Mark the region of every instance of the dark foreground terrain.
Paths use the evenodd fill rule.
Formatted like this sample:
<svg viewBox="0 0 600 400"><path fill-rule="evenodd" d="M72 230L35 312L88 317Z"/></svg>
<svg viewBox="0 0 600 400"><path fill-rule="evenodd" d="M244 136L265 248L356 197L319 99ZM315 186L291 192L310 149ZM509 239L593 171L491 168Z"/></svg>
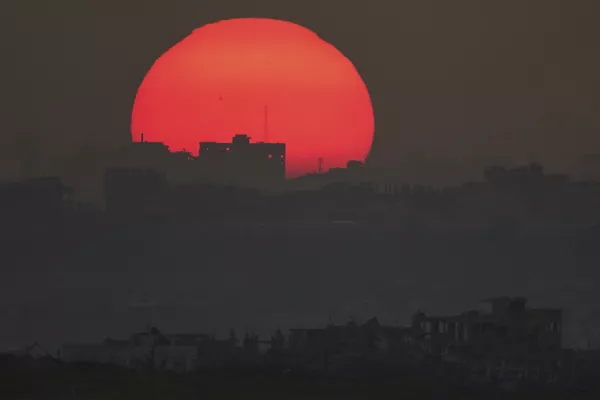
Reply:
<svg viewBox="0 0 600 400"><path fill-rule="evenodd" d="M387 374L366 378L337 378L297 373L275 373L271 371L214 371L183 374L131 371L96 367L76 368L62 367L54 370L22 371L2 371L0 378L0 398L13 400L39 399L116 400L155 399L159 400L216 399L389 399L525 399L539 398L554 399L597 399L599 394L583 390L552 388L527 388L508 390L489 385L472 387L446 383L442 379L419 376L415 373Z"/></svg>

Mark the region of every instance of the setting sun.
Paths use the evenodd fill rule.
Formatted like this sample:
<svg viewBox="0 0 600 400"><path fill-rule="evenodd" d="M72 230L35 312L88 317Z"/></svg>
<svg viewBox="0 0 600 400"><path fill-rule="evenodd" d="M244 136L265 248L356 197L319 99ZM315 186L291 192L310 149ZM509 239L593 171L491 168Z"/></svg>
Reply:
<svg viewBox="0 0 600 400"><path fill-rule="evenodd" d="M246 133L256 142L278 142L287 144L287 177L294 177L317 169L318 158L323 157L325 168L344 167L348 160L364 160L371 147L374 131L374 116L369 94L365 84L351 62L335 48L307 29L289 22L267 19L248 18L227 20L207 25L196 30L160 57L151 68L138 90L133 109L131 130L134 141L139 141L142 133L147 141L159 141L169 145L172 151L185 150L197 154L200 141L229 142L235 134Z"/></svg>

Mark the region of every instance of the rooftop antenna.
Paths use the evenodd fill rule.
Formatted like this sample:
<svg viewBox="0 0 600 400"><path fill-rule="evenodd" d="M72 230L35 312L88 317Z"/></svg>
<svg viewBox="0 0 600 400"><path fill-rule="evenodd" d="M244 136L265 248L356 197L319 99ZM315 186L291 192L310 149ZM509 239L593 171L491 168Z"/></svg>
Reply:
<svg viewBox="0 0 600 400"><path fill-rule="evenodd" d="M141 133L141 138L140 142L143 143L144 141L144 133Z"/></svg>
<svg viewBox="0 0 600 400"><path fill-rule="evenodd" d="M321 158L318 158L318 173L321 174L322 174L323 170L323 161L324 161L323 157L319 157Z"/></svg>
<svg viewBox="0 0 600 400"><path fill-rule="evenodd" d="M264 113L264 142L267 143L269 142L268 133L268 106L269 105L265 104Z"/></svg>

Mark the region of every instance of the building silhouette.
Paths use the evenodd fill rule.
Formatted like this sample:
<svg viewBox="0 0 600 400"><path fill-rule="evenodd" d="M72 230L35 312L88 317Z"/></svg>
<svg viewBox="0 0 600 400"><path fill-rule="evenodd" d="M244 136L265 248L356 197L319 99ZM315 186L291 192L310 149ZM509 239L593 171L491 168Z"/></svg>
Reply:
<svg viewBox="0 0 600 400"><path fill-rule="evenodd" d="M0 184L0 217L2 221L1 232L10 234L14 234L18 231L27 231L36 226L57 226L63 222L71 201L72 189L64 185L59 177L41 177Z"/></svg>
<svg viewBox="0 0 600 400"><path fill-rule="evenodd" d="M194 158L191 153L184 151L172 152L167 145L161 142L149 142L144 140L143 134L140 142L133 142L127 146L121 154L120 158L113 167L140 169L151 169L155 170L165 177L169 182L178 183L189 183L194 181L195 175L193 165Z"/></svg>
<svg viewBox="0 0 600 400"><path fill-rule="evenodd" d="M189 371L201 368L211 368L220 367L236 362L242 362L250 356L255 356L259 341L257 335L246 335L242 348L230 338L218 339L209 334L199 333L186 333L166 334L153 327L147 330L133 334L128 339L118 340L107 338L101 343L83 344L74 343L64 344L61 348L61 360L67 363L78 364L86 363L99 364L109 364L138 369L148 368L181 372Z"/></svg>
<svg viewBox="0 0 600 400"><path fill-rule="evenodd" d="M162 197L166 187L165 177L161 173L153 169L135 168L111 168L106 170L104 186L106 208L109 212L121 215L131 215L149 212L154 207L162 201Z"/></svg>
<svg viewBox="0 0 600 400"><path fill-rule="evenodd" d="M122 150L111 168L154 170L163 176L168 183L175 185L204 185L233 186L266 190L276 189L282 186L285 181L286 163L286 145L282 143L267 143L263 142L251 143L248 135L240 134L233 137L232 143L203 142L199 143L199 154L196 158L187 150L172 152L166 144L159 142L145 142L143 134L141 141L132 143Z"/></svg>
<svg viewBox="0 0 600 400"><path fill-rule="evenodd" d="M285 181L286 157L286 145L282 143L251 143L248 135L240 134L234 136L231 143L201 142L197 162L197 169L201 181L205 183L221 184L269 189L279 186Z"/></svg>
<svg viewBox="0 0 600 400"><path fill-rule="evenodd" d="M526 298L499 297L485 301L480 309L465 312L455 316L431 317L420 311L414 315L412 321L412 341L418 344L428 353L441 356L472 360L483 359L507 366L520 366L527 364L545 363L558 357L562 348L562 309L536 309L526 308Z"/></svg>

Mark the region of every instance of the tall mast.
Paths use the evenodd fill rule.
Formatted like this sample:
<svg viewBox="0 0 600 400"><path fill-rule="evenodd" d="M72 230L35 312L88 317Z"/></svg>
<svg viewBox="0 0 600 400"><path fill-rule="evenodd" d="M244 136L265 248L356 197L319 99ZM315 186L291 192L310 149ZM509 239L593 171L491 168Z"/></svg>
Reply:
<svg viewBox="0 0 600 400"><path fill-rule="evenodd" d="M269 135L268 128L268 105L265 104L264 113L264 142L268 144L269 140L268 133Z"/></svg>

